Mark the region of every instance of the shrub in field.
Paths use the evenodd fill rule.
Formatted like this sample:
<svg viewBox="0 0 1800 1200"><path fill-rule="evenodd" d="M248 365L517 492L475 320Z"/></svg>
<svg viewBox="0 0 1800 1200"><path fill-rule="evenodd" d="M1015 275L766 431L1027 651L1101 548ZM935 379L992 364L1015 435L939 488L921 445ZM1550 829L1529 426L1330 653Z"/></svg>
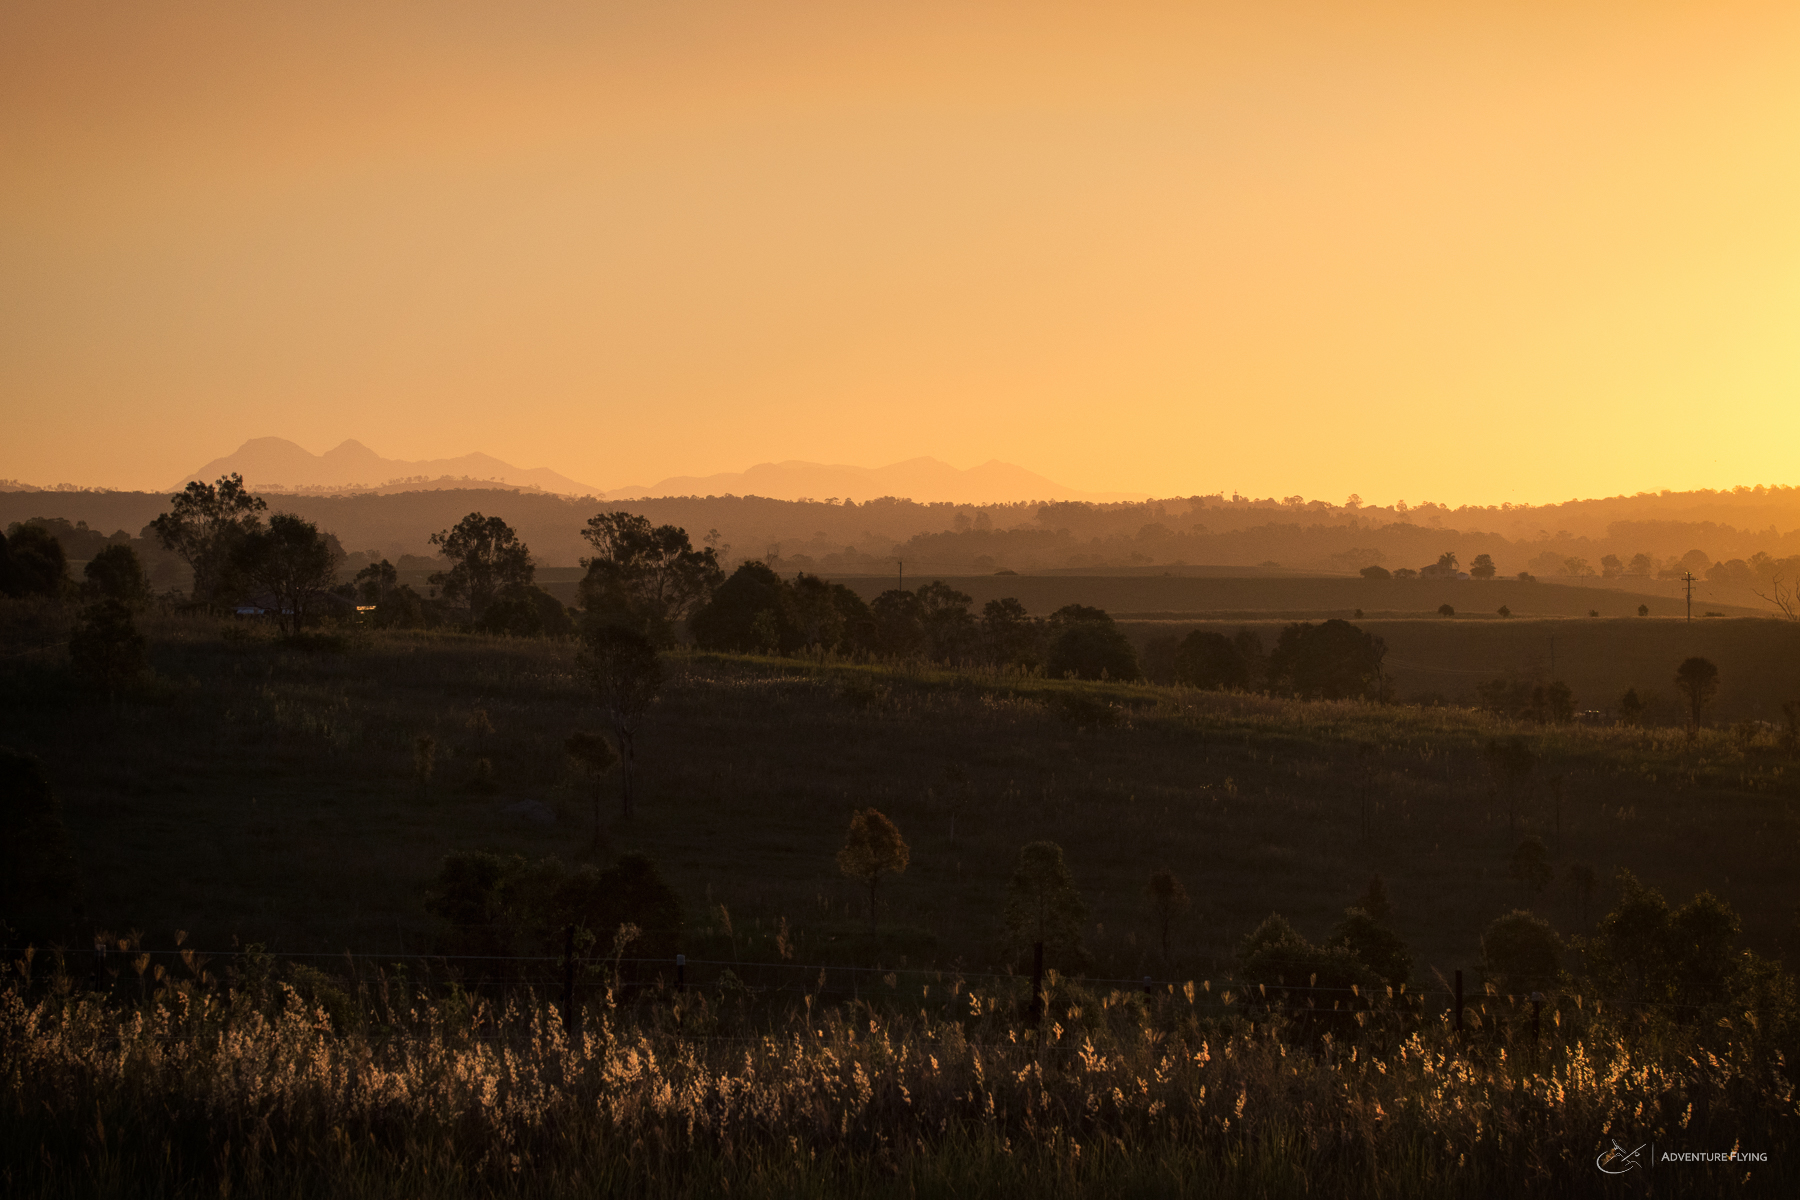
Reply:
<svg viewBox="0 0 1800 1200"><path fill-rule="evenodd" d="M553 955L562 952L564 928L575 926L586 945L610 946L621 925L637 925L636 951L650 957L673 957L684 925L682 902L647 856L629 852L604 871L588 865L571 868L556 858L532 859L486 851L460 851L447 856L428 890L426 909L449 927L444 946L446 953L479 956Z"/></svg>
<svg viewBox="0 0 1800 1200"><path fill-rule="evenodd" d="M1354 1012L1367 1009L1373 997L1385 991L1385 979L1345 941L1316 946L1302 935L1283 917L1274 913L1241 941L1236 955L1237 975L1250 985L1242 998L1252 1011L1281 1015L1296 1022L1307 1039L1330 1033L1342 1037L1355 1026Z"/></svg>
<svg viewBox="0 0 1800 1200"><path fill-rule="evenodd" d="M1484 932L1481 941L1483 967L1486 978L1504 992L1524 993L1548 989L1555 985L1561 973L1561 941L1546 921L1527 911L1517 910L1495 919Z"/></svg>
<svg viewBox="0 0 1800 1200"><path fill-rule="evenodd" d="M1391 986L1398 988L1410 981L1413 973L1414 959L1410 948L1386 923L1386 919L1359 907L1347 909L1343 920L1334 929L1330 944L1344 947Z"/></svg>

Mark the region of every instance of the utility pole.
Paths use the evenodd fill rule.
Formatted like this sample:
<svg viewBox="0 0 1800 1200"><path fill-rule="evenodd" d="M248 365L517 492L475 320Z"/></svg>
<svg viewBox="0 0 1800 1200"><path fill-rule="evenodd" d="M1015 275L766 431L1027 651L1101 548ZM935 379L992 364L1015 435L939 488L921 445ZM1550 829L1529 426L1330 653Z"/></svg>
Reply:
<svg viewBox="0 0 1800 1200"><path fill-rule="evenodd" d="M898 585L899 590L904 590L904 564L902 558L895 558L898 568Z"/></svg>
<svg viewBox="0 0 1800 1200"><path fill-rule="evenodd" d="M1686 593L1686 621L1691 624L1692 616L1692 594L1695 578L1691 571L1685 571L1683 577Z"/></svg>

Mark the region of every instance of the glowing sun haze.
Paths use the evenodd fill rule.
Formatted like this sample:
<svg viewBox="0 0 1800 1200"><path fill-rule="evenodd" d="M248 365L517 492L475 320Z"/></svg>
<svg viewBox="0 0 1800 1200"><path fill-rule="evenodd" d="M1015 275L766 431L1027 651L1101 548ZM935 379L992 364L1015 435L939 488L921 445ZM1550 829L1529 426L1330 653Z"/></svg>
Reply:
<svg viewBox="0 0 1800 1200"><path fill-rule="evenodd" d="M1207 5L341 4L309 3L0 6L0 477L146 487L269 433L322 451L349 437L408 460L485 453L613 487L792 458L873 466L930 454L964 467L996 457L1089 490L1499 502L1675 487L1792 482L1800 399L1800 12L1793 4L1352 3Z"/></svg>

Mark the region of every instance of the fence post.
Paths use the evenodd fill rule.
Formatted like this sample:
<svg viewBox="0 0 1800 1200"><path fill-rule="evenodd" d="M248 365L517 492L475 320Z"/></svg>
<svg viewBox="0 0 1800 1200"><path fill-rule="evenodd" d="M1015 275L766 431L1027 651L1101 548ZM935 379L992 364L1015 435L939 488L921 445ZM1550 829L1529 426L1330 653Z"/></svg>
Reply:
<svg viewBox="0 0 1800 1200"><path fill-rule="evenodd" d="M1032 989L1032 1001L1028 1019L1034 1024L1040 1020L1044 1012L1043 985L1044 963L1044 949L1042 941L1034 943L1034 955Z"/></svg>
<svg viewBox="0 0 1800 1200"><path fill-rule="evenodd" d="M565 929L565 947L563 993L563 1013L565 1032L572 1037L576 1034L578 1022L574 994L575 972L574 966L575 954L575 927L569 924Z"/></svg>
<svg viewBox="0 0 1800 1200"><path fill-rule="evenodd" d="M1463 973L1461 969L1457 969L1454 974L1453 1029L1459 1035L1463 1030Z"/></svg>
<svg viewBox="0 0 1800 1200"><path fill-rule="evenodd" d="M677 954L675 958L676 976L676 992L682 994L685 990L685 969L686 963L685 954Z"/></svg>
<svg viewBox="0 0 1800 1200"><path fill-rule="evenodd" d="M1153 981L1151 976L1147 975L1143 977L1143 990L1146 995L1151 995L1153 992Z"/></svg>

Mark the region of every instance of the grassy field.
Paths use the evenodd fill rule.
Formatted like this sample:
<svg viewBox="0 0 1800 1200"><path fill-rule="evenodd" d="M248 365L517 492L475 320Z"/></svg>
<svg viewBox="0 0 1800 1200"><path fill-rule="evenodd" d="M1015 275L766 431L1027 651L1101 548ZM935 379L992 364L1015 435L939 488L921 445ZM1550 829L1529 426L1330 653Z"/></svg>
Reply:
<svg viewBox="0 0 1800 1200"><path fill-rule="evenodd" d="M1070 602L1097 606L1115 615L1154 619L1199 618L1288 618L1351 617L1359 610L1372 617L1407 617L1433 615L1448 602L1463 619L1498 618L1497 611L1504 604L1518 617L1585 617L1593 610L1605 617L1635 617L1639 605L1648 605L1654 617L1684 614L1681 600L1666 593L1670 584L1651 581L1644 590L1516 580L1371 580L1342 576L1303 576L1285 573L1219 575L1217 567L1204 573L1080 574L1063 572L1004 575L942 576L907 572L912 587L935 577L971 596L976 612L990 599L1017 597L1031 614L1045 615ZM831 577L870 599L896 584L894 574ZM1710 609L1735 617L1771 612L1767 606L1747 607L1735 604L1696 599L1695 617Z"/></svg>
<svg viewBox="0 0 1800 1200"><path fill-rule="evenodd" d="M1389 650L1384 665L1399 698L1475 705L1477 685L1497 678L1540 681L1558 677L1570 685L1578 708L1600 710L1609 718L1627 687L1658 697L1652 717L1668 724L1682 720L1673 679L1678 664L1689 656L1707 657L1720 668L1720 691L1707 710L1712 721L1727 723L1746 720L1780 723L1783 704L1800 699L1800 623L1764 617L1686 621L1674 618L1564 618L1479 621L1433 617L1407 619L1373 618L1354 623L1384 639ZM1254 619L1218 621L1170 620L1125 622L1127 630L1140 646L1155 637L1182 636L1197 627L1232 635L1242 627L1257 631L1266 647L1272 646L1286 620Z"/></svg>
<svg viewBox="0 0 1800 1200"><path fill-rule="evenodd" d="M1477 965L1479 932L1495 915L1526 904L1573 932L1609 904L1611 873L1625 866L1678 899L1711 887L1743 914L1748 944L1774 954L1793 950L1796 763L1770 732L1705 731L1691 747L1676 729L1512 726L1463 709L1296 702L1130 685L1080 684L927 669L678 654L640 738L641 815L617 821L608 793L603 846L590 846L589 788L560 749L564 736L598 724L566 643L430 634L360 634L338 650L302 650L206 620L148 619L156 679L140 692L109 702L76 690L54 648L4 662L5 744L42 756L79 849L85 908L68 931L141 929L149 946L184 928L203 947L255 940L279 950L420 951L437 933L424 908L424 885L448 851L485 847L578 860L642 848L658 860L687 901L694 953L774 958L775 932L785 920L798 961L1000 968L1000 897L1018 845L1042 837L1061 843L1090 908L1087 940L1099 971L1128 977L1217 971L1243 933L1273 910L1319 937L1377 871L1390 882L1398 929L1420 954L1420 975ZM868 945L859 892L837 875L832 858L854 806L886 811L912 843L912 867L882 891L880 944ZM1180 874L1196 901L1165 964L1153 948L1143 883L1161 865ZM1488 738L1522 735L1541 759L1528 794L1510 811L1481 764ZM1557 856L1558 882L1534 897L1507 875L1508 855L1528 831L1542 834ZM1061 698L1076 691L1116 706L1113 727L1079 728L1060 715ZM1586 912L1561 876L1571 863L1591 865L1604 884ZM438 770L424 793L413 780L413 740L437 737ZM480 759L490 762L497 792L472 791Z"/></svg>

